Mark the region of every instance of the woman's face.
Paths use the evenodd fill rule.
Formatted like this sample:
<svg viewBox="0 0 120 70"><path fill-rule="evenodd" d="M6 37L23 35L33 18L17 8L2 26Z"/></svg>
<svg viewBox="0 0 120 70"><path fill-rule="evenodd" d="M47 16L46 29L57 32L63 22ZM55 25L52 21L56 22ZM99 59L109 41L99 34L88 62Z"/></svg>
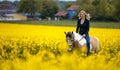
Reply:
<svg viewBox="0 0 120 70"><path fill-rule="evenodd" d="M81 11L80 16L81 18L85 18L85 14L82 12Z"/></svg>

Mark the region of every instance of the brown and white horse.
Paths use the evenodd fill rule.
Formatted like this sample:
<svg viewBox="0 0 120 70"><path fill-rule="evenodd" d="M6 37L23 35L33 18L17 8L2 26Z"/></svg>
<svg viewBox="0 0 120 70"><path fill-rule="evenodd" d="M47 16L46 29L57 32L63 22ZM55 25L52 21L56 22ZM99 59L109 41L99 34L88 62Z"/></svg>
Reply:
<svg viewBox="0 0 120 70"><path fill-rule="evenodd" d="M71 31L72 32L68 32L66 33L65 31L66 39L66 40L69 45L68 51L72 51L74 47L77 47L81 49L82 48L86 46L87 45L86 40L83 36L75 32ZM99 47L99 41L97 37L91 37L90 35L90 51L95 51L93 52L98 53Z"/></svg>

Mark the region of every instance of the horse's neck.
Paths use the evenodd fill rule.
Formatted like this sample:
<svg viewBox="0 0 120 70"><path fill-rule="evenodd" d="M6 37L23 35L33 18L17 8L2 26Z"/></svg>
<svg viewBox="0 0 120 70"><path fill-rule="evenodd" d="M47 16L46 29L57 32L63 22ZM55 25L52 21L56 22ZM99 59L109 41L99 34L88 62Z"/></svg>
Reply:
<svg viewBox="0 0 120 70"><path fill-rule="evenodd" d="M74 41L77 41L80 46L78 47L83 47L86 43L86 42L85 38L81 38L83 37L79 34L74 32Z"/></svg>
<svg viewBox="0 0 120 70"><path fill-rule="evenodd" d="M81 35L75 32L74 33L74 37L75 41L81 39L83 37Z"/></svg>

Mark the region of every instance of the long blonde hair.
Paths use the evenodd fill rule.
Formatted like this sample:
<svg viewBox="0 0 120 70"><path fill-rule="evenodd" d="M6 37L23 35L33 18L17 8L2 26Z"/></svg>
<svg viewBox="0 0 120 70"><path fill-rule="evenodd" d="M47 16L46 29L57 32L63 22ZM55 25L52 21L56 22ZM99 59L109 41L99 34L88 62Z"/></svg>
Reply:
<svg viewBox="0 0 120 70"><path fill-rule="evenodd" d="M87 13L83 10L81 10L78 15L78 18L81 19L80 14L83 13L85 14L85 18L89 20L91 19L89 18L91 18L89 13Z"/></svg>

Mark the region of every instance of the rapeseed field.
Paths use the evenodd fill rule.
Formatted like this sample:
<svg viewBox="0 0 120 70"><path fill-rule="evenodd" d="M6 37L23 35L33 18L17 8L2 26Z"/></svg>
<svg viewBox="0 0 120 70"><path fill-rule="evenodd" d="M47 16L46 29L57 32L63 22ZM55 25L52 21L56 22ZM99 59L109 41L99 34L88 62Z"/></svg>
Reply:
<svg viewBox="0 0 120 70"><path fill-rule="evenodd" d="M99 38L100 45L100 49L98 54L92 53L91 51L91 55L87 57L85 53L84 53L79 50L73 50L73 52L67 52L68 46L66 42L64 31L75 31L76 28L75 27L55 26L51 26L33 25L13 24L6 24L0 23L0 70L120 70L120 29L102 28L90 28L90 36L95 36Z"/></svg>

